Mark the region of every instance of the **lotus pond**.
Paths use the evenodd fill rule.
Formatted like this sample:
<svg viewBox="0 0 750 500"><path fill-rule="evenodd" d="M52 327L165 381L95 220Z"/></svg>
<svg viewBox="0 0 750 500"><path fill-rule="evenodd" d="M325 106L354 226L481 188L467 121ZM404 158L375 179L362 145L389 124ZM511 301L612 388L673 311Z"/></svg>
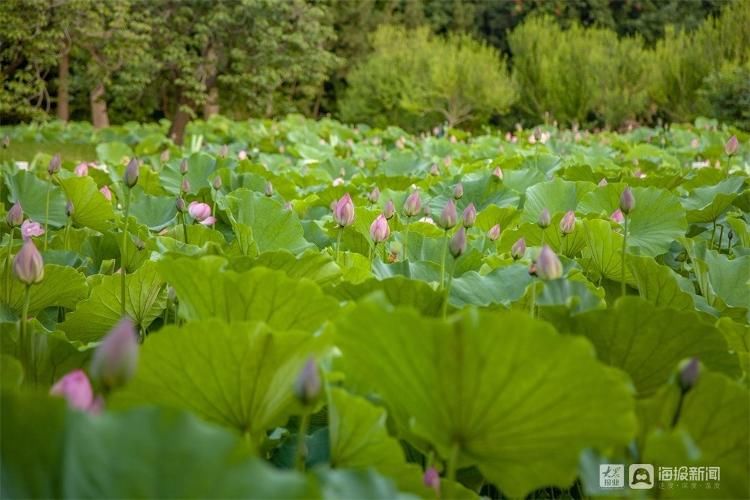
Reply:
<svg viewBox="0 0 750 500"><path fill-rule="evenodd" d="M550 128L469 135L452 129L418 137L395 128L377 130L291 117L281 121L234 122L221 118L191 124L187 145L177 146L165 139L166 124L129 125L98 131L82 124L0 128L5 148L0 150L2 216L0 318L0 362L2 370L1 491L3 498L588 498L597 497L750 498L750 226L750 136L707 121L664 129L638 128L626 133L590 133ZM627 472L634 463L654 466L646 480ZM625 486L601 480L623 464ZM706 473L678 481L680 468Z"/></svg>

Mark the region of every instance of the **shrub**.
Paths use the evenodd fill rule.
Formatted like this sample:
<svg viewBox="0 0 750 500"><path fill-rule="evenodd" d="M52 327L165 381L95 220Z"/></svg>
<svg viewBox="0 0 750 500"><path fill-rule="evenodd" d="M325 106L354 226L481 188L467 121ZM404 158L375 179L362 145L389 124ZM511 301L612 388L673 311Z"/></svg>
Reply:
<svg viewBox="0 0 750 500"><path fill-rule="evenodd" d="M743 65L732 63L725 63L721 70L713 73L707 77L698 93L706 102L710 110L710 116L750 131L750 61Z"/></svg>

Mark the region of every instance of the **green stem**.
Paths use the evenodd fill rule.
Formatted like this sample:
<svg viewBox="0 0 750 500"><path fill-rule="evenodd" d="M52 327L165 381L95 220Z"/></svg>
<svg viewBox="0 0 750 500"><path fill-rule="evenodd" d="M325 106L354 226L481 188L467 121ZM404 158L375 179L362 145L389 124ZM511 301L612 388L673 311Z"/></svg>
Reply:
<svg viewBox="0 0 750 500"><path fill-rule="evenodd" d="M447 319L447 312L449 300L450 292L452 284L453 276L455 269L455 262L454 265L454 269L449 273L448 278L448 283L446 288L445 297L443 301L442 310L442 315L443 319Z"/></svg>
<svg viewBox="0 0 750 500"><path fill-rule="evenodd" d="M626 254L628 231L628 222L629 218L626 214L624 217L624 235L621 256L621 296L624 297L626 293L626 282L625 278L626 258Z"/></svg>
<svg viewBox="0 0 750 500"><path fill-rule="evenodd" d="M721 252L723 240L723 235L724 227L722 223L719 227L720 228L719 237L718 250L720 254Z"/></svg>
<svg viewBox="0 0 750 500"><path fill-rule="evenodd" d="M183 212L182 217L182 224L183 228L184 244L188 244L189 241L188 232L185 216Z"/></svg>
<svg viewBox="0 0 750 500"><path fill-rule="evenodd" d="M48 225L50 198L51 187L53 182L53 177L54 176L50 175L49 180L46 196L45 221L44 244L43 250L46 251L48 244L48 236L49 230Z"/></svg>
<svg viewBox="0 0 750 500"><path fill-rule="evenodd" d="M445 281L445 268L446 260L448 245L448 230L445 230L444 241L442 256L441 265L440 288L443 289Z"/></svg>
<svg viewBox="0 0 750 500"><path fill-rule="evenodd" d="M70 217L69 217L67 222L66 225L64 233L64 250L68 251L69 233L70 227L72 223L72 221Z"/></svg>
<svg viewBox="0 0 750 500"><path fill-rule="evenodd" d="M131 189L126 187L127 193L125 198L125 202L124 211L125 209L122 241L121 260L121 316L125 316L126 310L126 275L127 253L127 246L128 226L130 205L131 193Z"/></svg>
<svg viewBox="0 0 750 500"><path fill-rule="evenodd" d="M540 246L543 248L544 247L545 239L545 229L547 228L542 228L541 235L541 242Z"/></svg>
<svg viewBox="0 0 750 500"><path fill-rule="evenodd" d="M24 300L20 325L19 346L19 353L24 370L27 374L31 372L31 361L29 358L29 353L28 324L28 313L30 301L30 285L25 285Z"/></svg>
<svg viewBox="0 0 750 500"><path fill-rule="evenodd" d="M5 284L6 296L7 298L6 303L10 304L11 290L11 266L12 252L14 233L14 228L11 226L9 234L9 241L6 261L5 262Z"/></svg>
<svg viewBox="0 0 750 500"><path fill-rule="evenodd" d="M373 256L377 257L377 242L375 242L373 247L370 247L368 256L371 267L372 266L373 260Z"/></svg>
<svg viewBox="0 0 750 500"><path fill-rule="evenodd" d="M536 297L536 292L537 282L533 280L532 285L531 291L530 306L530 314L533 319L535 317Z"/></svg>
<svg viewBox="0 0 750 500"><path fill-rule="evenodd" d="M459 448L459 442L454 442L452 447L450 456L447 467L446 476L447 480L455 481L456 477L456 470L458 458Z"/></svg>
<svg viewBox="0 0 750 500"><path fill-rule="evenodd" d="M410 225L410 218L412 217L407 216L406 219L405 234L404 238L403 259L401 260L408 260L408 241Z"/></svg>
<svg viewBox="0 0 750 500"><path fill-rule="evenodd" d="M339 259L341 243L344 227L340 227L337 237L336 251L335 258L337 264L339 263Z"/></svg>
<svg viewBox="0 0 750 500"><path fill-rule="evenodd" d="M305 413L302 417L298 431L297 447L295 460L296 468L299 472L304 472L307 452L305 440L310 421L310 417L309 413Z"/></svg>
<svg viewBox="0 0 750 500"><path fill-rule="evenodd" d="M712 249L713 247L714 240L715 236L716 224L716 220L713 221L712 232L709 247L709 249Z"/></svg>

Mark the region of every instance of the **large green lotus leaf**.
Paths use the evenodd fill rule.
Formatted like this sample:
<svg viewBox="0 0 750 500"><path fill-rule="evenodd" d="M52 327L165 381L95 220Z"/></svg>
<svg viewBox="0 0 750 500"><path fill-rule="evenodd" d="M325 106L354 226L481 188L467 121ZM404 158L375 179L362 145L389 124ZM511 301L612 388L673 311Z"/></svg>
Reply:
<svg viewBox="0 0 750 500"><path fill-rule="evenodd" d="M558 310L562 309L571 314L578 314L589 310L605 308L604 291L597 288L580 273L575 273L573 276L549 281L543 281L543 286L537 286L542 292L537 292L536 305L540 307L540 315L544 317L551 316ZM543 312L546 307L547 313Z"/></svg>
<svg viewBox="0 0 750 500"><path fill-rule="evenodd" d="M511 224L515 222L520 215L517 209L513 207L499 207L496 205L490 205L483 208L478 214L476 220L476 227L486 232L496 224L500 225L501 229L505 229L511 226Z"/></svg>
<svg viewBox="0 0 750 500"><path fill-rule="evenodd" d="M682 203L687 212L687 220L691 223L700 223L714 221L730 206L739 193L745 181L743 177L736 176L727 178L713 186L706 186L697 188L686 198L682 198Z"/></svg>
<svg viewBox="0 0 750 500"><path fill-rule="evenodd" d="M108 413L98 416L67 410L62 399L30 394L9 395L3 394L3 415L2 472L4 497L95 498L309 498L315 491L305 478L297 473L278 471L254 457L240 436L201 421L190 414L155 408L142 408L123 413Z"/></svg>
<svg viewBox="0 0 750 500"><path fill-rule="evenodd" d="M209 256L198 260L186 258L159 261L159 270L165 280L173 286L180 301L180 313L186 320L217 318L230 322L247 320L264 321L276 329L314 329L336 314L338 307L336 300L325 295L315 283L307 279L290 278L284 272L258 267L240 273L226 269L227 261L221 257Z"/></svg>
<svg viewBox="0 0 750 500"><path fill-rule="evenodd" d="M396 276L403 276L411 279L437 283L440 279L440 264L435 262L423 261L399 261L391 264L383 262L381 259L375 259L372 265L372 274L379 279L385 279ZM448 256L446 263L447 273L450 269L450 256Z"/></svg>
<svg viewBox="0 0 750 500"><path fill-rule="evenodd" d="M60 326L69 339L84 342L99 341L121 318L121 274L101 277L101 282L92 287L90 297L79 303L75 311L69 314L66 320ZM166 306L167 294L164 282L157 271L155 263L147 261L138 270L126 276L126 315L130 316L140 329L145 330L159 316Z"/></svg>
<svg viewBox="0 0 750 500"><path fill-rule="evenodd" d="M711 490L700 488L690 490L692 498L746 498L750 489L750 477L747 473L750 468L750 450L747 445L750 435L750 393L746 388L721 374L703 371L696 384L684 397L676 426L672 427L672 422L679 400L679 389L673 386L665 387L648 402L652 409L648 418L643 425L650 431L645 440L643 455L643 462L675 467L684 466L709 466L720 467L720 488ZM685 498L685 489L661 490L667 497ZM687 446L676 447L675 443L680 436L687 438Z"/></svg>
<svg viewBox="0 0 750 500"><path fill-rule="evenodd" d="M177 213L176 206L176 201L171 197L157 196L153 196L143 192L138 185L136 186L131 197L130 212L130 216L135 218L138 222L145 225L150 229L154 231L160 231L172 223L175 219Z"/></svg>
<svg viewBox="0 0 750 500"><path fill-rule="evenodd" d="M750 373L750 325L742 324L725 317L718 320L716 325L724 335L731 350L736 353L740 361L742 368L745 373L745 384L750 386L750 378L746 375Z"/></svg>
<svg viewBox="0 0 750 500"><path fill-rule="evenodd" d="M246 189L239 189L226 196L225 201L227 210L231 212L236 222L252 227L252 236L257 247L260 252L285 249L297 254L312 245L304 239L304 231L299 220L294 212L286 209L276 200Z"/></svg>
<svg viewBox="0 0 750 500"><path fill-rule="evenodd" d="M210 188L213 180L212 174L216 171L216 161L214 157L204 152L199 152L193 154L187 158L188 166L188 173L183 177L179 170L182 159L176 159L172 161L161 171L160 175L161 181L165 189L171 194L176 195L181 192L181 185L184 178L188 179L191 189L190 193L196 193L205 188Z"/></svg>
<svg viewBox="0 0 750 500"><path fill-rule="evenodd" d="M527 247L536 246L540 246L542 242L542 234L544 237L544 244L553 249L556 253L572 257L578 254L586 245L586 240L582 225L578 222L573 231L569 234L564 234L560 231L559 226L561 220L565 214L559 213L552 217L552 222L550 226L543 230L535 223L525 223L515 228L509 229L502 232L498 247L501 252L510 252L513 245L518 239L523 237L526 243Z"/></svg>
<svg viewBox="0 0 750 500"><path fill-rule="evenodd" d="M575 210L579 200L589 191L595 187L592 183L582 182L578 183L555 178L555 179L537 184L529 188L526 192L526 199L524 203L522 217L522 221L536 223L543 209L547 208L552 215L559 213L564 213L570 210Z"/></svg>
<svg viewBox="0 0 750 500"><path fill-rule="evenodd" d="M705 256L705 261L708 266L708 275L712 289L724 303L730 306L750 309L750 255L730 259L726 256L715 251L706 251Z"/></svg>
<svg viewBox="0 0 750 500"><path fill-rule="evenodd" d="M135 377L117 396L114 405L119 407L150 403L189 410L207 419L250 435L257 444L269 429L284 424L289 417L301 411L300 404L292 392L294 382L307 358L322 355L327 348L327 337L302 331L271 331L268 326L260 322L227 324L217 320L191 322L181 328L170 326L149 337L140 350L139 366Z"/></svg>
<svg viewBox="0 0 750 500"><path fill-rule="evenodd" d="M418 497L405 494L400 494L393 481L377 473L374 469L360 470L343 470L319 468L313 472L319 483L321 497L327 500L346 500L357 499L380 500L413 500Z"/></svg>
<svg viewBox="0 0 750 500"><path fill-rule="evenodd" d="M11 390L19 387L22 383L24 379L24 371L21 362L14 357L8 354L0 354L0 390Z"/></svg>
<svg viewBox="0 0 750 500"><path fill-rule="evenodd" d="M750 227L741 217L727 217L726 220L732 231L735 239L736 237L735 244L739 244L745 247L750 247Z"/></svg>
<svg viewBox="0 0 750 500"><path fill-rule="evenodd" d="M262 267L284 271L289 277L298 279L305 278L312 280L321 286L337 281L341 276L341 269L330 256L311 250L297 256L285 250L266 252L253 259L239 258L230 262L231 268L236 271L244 271L256 267Z"/></svg>
<svg viewBox="0 0 750 500"><path fill-rule="evenodd" d="M33 172L20 170L11 175L4 175L6 184L10 192L12 201L20 201L26 217L43 224L47 221L50 226L59 227L65 225L67 218L65 211L66 201L64 192L56 185L50 187L49 181L38 178ZM49 208L48 218L45 218L47 203L47 192L50 188Z"/></svg>
<svg viewBox="0 0 750 500"><path fill-rule="evenodd" d="M88 292L85 276L72 267L66 267L54 264L45 264L44 269L44 278L42 282L31 286L30 293L29 314L33 315L50 306L57 306L69 309L75 308L79 301L85 298ZM9 281L10 286L6 289L5 285L7 277L5 265L0 267L0 279L4 289L0 293L0 299L20 316L24 303L25 285L12 274Z"/></svg>
<svg viewBox="0 0 750 500"><path fill-rule="evenodd" d="M739 377L741 373L737 356L729 352L728 344L719 330L710 324L703 322L697 313L657 307L637 297L626 297L617 301L613 309L591 311L575 317L575 332L586 336L595 346L600 360L629 373L640 397L649 396L665 383L681 360L691 357L698 357L706 366L734 377Z"/></svg>
<svg viewBox="0 0 750 500"><path fill-rule="evenodd" d="M456 307L461 307L467 305L486 306L498 304L507 305L521 298L524 294L526 288L532 280L528 273L528 268L520 263L496 269L485 275L472 271L467 272L459 277L452 280L450 294L450 304Z"/></svg>
<svg viewBox="0 0 750 500"><path fill-rule="evenodd" d="M118 165L122 165L124 160L128 159L133 157L133 151L128 145L121 142L105 142L97 145L96 150L98 159L105 164L111 166Z"/></svg>
<svg viewBox="0 0 750 500"><path fill-rule="evenodd" d="M632 394L622 374L599 363L590 344L580 337L558 335L551 326L519 312L493 313L469 309L447 321L420 317L413 309L389 307L372 298L362 301L340 318L337 324L337 345L342 350L345 375L356 385L373 388L379 393L402 433L430 443L444 460L457 451L460 466L477 465L484 476L509 496L522 496L538 487L554 485L566 486L572 483L576 474L578 454L583 448L625 445L635 432Z"/></svg>
<svg viewBox="0 0 750 500"><path fill-rule="evenodd" d="M635 210L630 214L628 226L628 249L640 254L654 256L659 255L667 251L673 241L684 235L687 228L687 221L685 215L685 211L676 196L666 190L653 187L645 188L636 187L632 189L636 202ZM611 184L604 187L600 187L587 194L581 201L581 213L596 213L607 217L619 207L619 198L624 188L624 184Z"/></svg>
<svg viewBox="0 0 750 500"><path fill-rule="evenodd" d="M436 315L441 309L444 296L425 282L398 275L383 279L369 279L357 284L344 281L326 290L329 294L340 300L345 300L354 302L377 290L382 291L390 302L395 305L407 305L413 307L425 315Z"/></svg>
<svg viewBox="0 0 750 500"><path fill-rule="evenodd" d="M626 153L625 158L630 161L637 160L640 162L649 163L656 167L668 167L679 168L680 164L679 160L664 150L652 144L640 143L629 148L628 152Z"/></svg>
<svg viewBox="0 0 750 500"><path fill-rule="evenodd" d="M622 281L623 277L622 262L622 253L623 236L613 231L611 225L608 221L591 219L583 221L584 234L588 245L583 249L583 258L582 265L585 270L592 270L602 277L615 281ZM635 280L630 268L626 266L625 271L625 283L634 284Z"/></svg>
<svg viewBox="0 0 750 500"><path fill-rule="evenodd" d="M99 190L94 180L90 177L72 177L60 180L60 184L68 200L73 204L74 210L72 217L73 222L77 225L91 228L98 231L103 232L109 228L114 217L114 213L111 202L107 200Z"/></svg>
<svg viewBox="0 0 750 500"><path fill-rule="evenodd" d="M693 310L695 306L692 296L680 288L677 274L667 266L657 263L653 258L645 256L628 256L627 261L630 270L633 274L640 296L655 305L661 307L667 307L679 310Z"/></svg>

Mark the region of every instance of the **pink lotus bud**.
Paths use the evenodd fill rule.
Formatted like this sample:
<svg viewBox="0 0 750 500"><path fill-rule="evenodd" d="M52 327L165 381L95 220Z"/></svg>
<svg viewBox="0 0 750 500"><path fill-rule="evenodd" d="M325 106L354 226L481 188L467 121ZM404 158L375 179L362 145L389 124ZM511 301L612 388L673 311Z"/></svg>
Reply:
<svg viewBox="0 0 750 500"><path fill-rule="evenodd" d="M455 185L453 192L453 198L457 200L463 197L464 191L462 183L459 183Z"/></svg>
<svg viewBox="0 0 750 500"><path fill-rule="evenodd" d="M739 147L739 142L737 137L733 134L725 144L725 153L729 156L734 155L737 151Z"/></svg>
<svg viewBox="0 0 750 500"><path fill-rule="evenodd" d="M495 224L488 232L487 234L488 238L492 241L496 241L499 237L501 232L501 228L499 224Z"/></svg>
<svg viewBox="0 0 750 500"><path fill-rule="evenodd" d="M504 179L504 175L502 170L500 167L496 167L493 172L493 176L498 180L502 180Z"/></svg>
<svg viewBox="0 0 750 500"><path fill-rule="evenodd" d="M187 160L188 159L182 159L180 164L179 171L182 176L184 176L188 173L189 169L189 164Z"/></svg>
<svg viewBox="0 0 750 500"><path fill-rule="evenodd" d="M423 478L423 482L425 486L434 490L439 496L440 488L440 477L438 471L433 467L429 467L424 473Z"/></svg>
<svg viewBox="0 0 750 500"><path fill-rule="evenodd" d="M418 191L413 191L407 198L405 202L403 207L404 213L407 217L410 217L418 215L421 209L421 201L420 196Z"/></svg>
<svg viewBox="0 0 750 500"><path fill-rule="evenodd" d="M111 201L112 199L112 193L110 189L107 185L103 186L99 189L99 190L106 200Z"/></svg>
<svg viewBox="0 0 750 500"><path fill-rule="evenodd" d="M184 213L187 211L187 207L184 199L180 197L176 199L176 201L175 205L178 212L180 213Z"/></svg>
<svg viewBox="0 0 750 500"><path fill-rule="evenodd" d="M333 186L336 187L344 185L345 182L343 178L342 177L338 177L334 179L332 183Z"/></svg>
<svg viewBox="0 0 750 500"><path fill-rule="evenodd" d="M71 217L73 216L75 212L75 208L72 202L73 201L68 200L66 204L65 213L66 211L66 216L70 218Z"/></svg>
<svg viewBox="0 0 750 500"><path fill-rule="evenodd" d="M646 178L647 175L639 168L634 171L633 176L638 179Z"/></svg>
<svg viewBox="0 0 750 500"><path fill-rule="evenodd" d="M624 221L624 215L620 209L618 208L610 215L610 219L615 222L621 225Z"/></svg>
<svg viewBox="0 0 750 500"><path fill-rule="evenodd" d="M53 156L48 165L48 174L51 176L58 173L61 167L61 158L59 153Z"/></svg>
<svg viewBox="0 0 750 500"><path fill-rule="evenodd" d="M355 217L355 211L353 203L349 193L347 193L339 199L335 206L333 216L336 223L341 227L346 227L353 224Z"/></svg>
<svg viewBox="0 0 750 500"><path fill-rule="evenodd" d="M571 210L566 212L564 216L560 222L560 229L562 234L565 235L572 233L574 231L576 224L576 217L574 211Z"/></svg>
<svg viewBox="0 0 750 500"><path fill-rule="evenodd" d="M548 280L552 280L559 279L562 275L562 265L558 257L550 247L546 245L544 245L536 261L536 273L541 279Z"/></svg>
<svg viewBox="0 0 750 500"><path fill-rule="evenodd" d="M181 188L181 192L186 194L191 192L191 186L189 181L186 177L182 179L180 190Z"/></svg>
<svg viewBox="0 0 750 500"><path fill-rule="evenodd" d="M133 157L127 165L124 176L124 181L125 185L129 188L133 188L137 184L139 175L139 167L137 159Z"/></svg>
<svg viewBox="0 0 750 500"><path fill-rule="evenodd" d="M246 160L248 156L247 157L247 152L244 150L240 150L238 154L238 159L241 160Z"/></svg>
<svg viewBox="0 0 750 500"><path fill-rule="evenodd" d="M20 226L23 222L23 210L21 204L17 200L9 210L6 215L6 223L12 228Z"/></svg>
<svg viewBox="0 0 750 500"><path fill-rule="evenodd" d="M390 235L390 231L389 227L388 222L384 214L380 214L373 222L370 227L370 235L372 239L376 244L387 240Z"/></svg>
<svg viewBox="0 0 750 500"><path fill-rule="evenodd" d="M221 189L222 187L222 180L220 176L216 176L213 181L212 183L212 187L217 191Z"/></svg>
<svg viewBox="0 0 750 500"><path fill-rule="evenodd" d="M317 363L313 357L309 357L306 362L302 370L295 381L293 388L294 394L301 403L306 406L314 404L321 394L322 383Z"/></svg>
<svg viewBox="0 0 750 500"><path fill-rule="evenodd" d="M598 186L600 187L604 187L608 185L608 182L606 178L603 178L599 181Z"/></svg>
<svg viewBox="0 0 750 500"><path fill-rule="evenodd" d="M440 171L438 166L437 164L433 164L431 167L430 171L430 175L434 176L438 176L440 175Z"/></svg>
<svg viewBox="0 0 750 500"><path fill-rule="evenodd" d="M218 156L222 158L226 158L228 155L229 150L228 145L224 144L224 146L223 144L219 150L218 155Z"/></svg>
<svg viewBox="0 0 750 500"><path fill-rule="evenodd" d="M110 330L95 351L92 359L90 372L93 379L102 385L105 389L109 390L121 387L131 379L135 372L138 358L138 344L137 333L133 323L129 317L125 317Z"/></svg>
<svg viewBox="0 0 750 500"><path fill-rule="evenodd" d="M72 408L87 411L91 408L94 402L94 394L89 379L83 370L78 369L68 373L55 383L50 390L50 395L60 396L64 397Z"/></svg>
<svg viewBox="0 0 750 500"><path fill-rule="evenodd" d="M265 196L270 197L274 196L273 195L273 186L271 182L267 181L264 188L264 192Z"/></svg>
<svg viewBox="0 0 750 500"><path fill-rule="evenodd" d="M693 138L691 141L691 148L696 149L698 149L700 145L700 142L698 138Z"/></svg>
<svg viewBox="0 0 750 500"><path fill-rule="evenodd" d="M537 224L540 228L545 229L550 225L551 221L551 216L549 211L545 206L542 210L539 216Z"/></svg>
<svg viewBox="0 0 750 500"><path fill-rule="evenodd" d="M620 199L619 207L623 214L628 215L635 207L635 199L630 187L626 187L622 193Z"/></svg>
<svg viewBox="0 0 750 500"><path fill-rule="evenodd" d="M378 202L380 195L380 191L376 185L370 193L368 197L369 201L374 204Z"/></svg>
<svg viewBox="0 0 750 500"><path fill-rule="evenodd" d="M438 225L446 231L452 228L456 225L457 221L457 214L456 207L452 199L448 201L442 211L438 220Z"/></svg>
<svg viewBox="0 0 750 500"><path fill-rule="evenodd" d="M170 151L169 149L165 149L160 155L160 159L161 163L166 163L169 161L170 157Z"/></svg>
<svg viewBox="0 0 750 500"><path fill-rule="evenodd" d="M395 212L395 208L394 204L392 200L388 200L385 205L383 212L383 214L387 220L389 220L394 216Z"/></svg>
<svg viewBox="0 0 750 500"><path fill-rule="evenodd" d="M24 241L29 240L33 237L37 237L43 235L45 231L41 224L28 219L22 223L21 228L22 237Z"/></svg>
<svg viewBox="0 0 750 500"><path fill-rule="evenodd" d="M466 228L471 228L475 223L477 215L476 209L473 203L470 203L464 210L462 215L463 225Z"/></svg>
<svg viewBox="0 0 750 500"><path fill-rule="evenodd" d="M88 175L88 170L89 168L87 163L80 163L75 167L74 171L75 175L79 177L83 177Z"/></svg>
<svg viewBox="0 0 750 500"><path fill-rule="evenodd" d="M686 392L692 388L696 383L699 377L701 369L698 358L693 357L683 364L680 370L679 377L679 383L683 392Z"/></svg>
<svg viewBox="0 0 750 500"><path fill-rule="evenodd" d="M14 273L18 280L27 285L31 285L39 283L44 279L44 263L41 255L32 240L26 239L21 249L14 259L13 265Z"/></svg>
<svg viewBox="0 0 750 500"><path fill-rule="evenodd" d="M525 239L522 237L515 242L511 248L511 255L514 260L518 260L524 257L526 250L526 246Z"/></svg>
<svg viewBox="0 0 750 500"><path fill-rule="evenodd" d="M449 243L449 250L454 259L456 259L462 255L465 252L467 243L466 238L466 232L464 227L460 227L458 231L454 235L451 239Z"/></svg>
<svg viewBox="0 0 750 500"><path fill-rule="evenodd" d="M200 223L204 225L211 225L215 223L215 219L211 215L211 208L208 204L194 201L188 205L188 212L191 217Z"/></svg>

